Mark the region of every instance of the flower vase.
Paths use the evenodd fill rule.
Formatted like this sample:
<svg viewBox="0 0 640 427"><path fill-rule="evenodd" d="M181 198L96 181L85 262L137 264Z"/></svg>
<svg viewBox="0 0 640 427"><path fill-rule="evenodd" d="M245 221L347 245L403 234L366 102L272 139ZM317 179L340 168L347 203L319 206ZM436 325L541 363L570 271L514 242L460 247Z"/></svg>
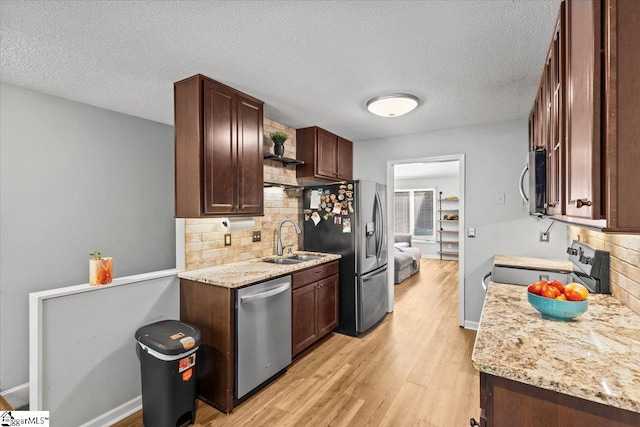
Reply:
<svg viewBox="0 0 640 427"><path fill-rule="evenodd" d="M102 285L111 284L113 277L113 261L111 257L107 257L99 259L89 259L90 277L90 285Z"/></svg>
<svg viewBox="0 0 640 427"><path fill-rule="evenodd" d="M284 152L284 144L274 144L274 153L275 155L280 157L283 156Z"/></svg>

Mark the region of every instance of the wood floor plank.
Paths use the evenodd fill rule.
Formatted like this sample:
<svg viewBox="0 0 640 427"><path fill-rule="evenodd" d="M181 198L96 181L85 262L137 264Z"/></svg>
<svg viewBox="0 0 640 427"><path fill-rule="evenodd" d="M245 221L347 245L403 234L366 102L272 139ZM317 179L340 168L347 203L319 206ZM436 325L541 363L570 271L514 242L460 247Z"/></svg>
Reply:
<svg viewBox="0 0 640 427"><path fill-rule="evenodd" d="M422 259L421 271L395 287L395 309L373 331L360 338L331 334L296 360L284 375L235 409L232 414L226 415L198 401L196 427L255 426L406 426L443 427L468 425L470 416L479 419L479 376L471 364L471 354L476 332L458 327L458 262ZM141 426L141 411L117 423L116 427Z"/></svg>

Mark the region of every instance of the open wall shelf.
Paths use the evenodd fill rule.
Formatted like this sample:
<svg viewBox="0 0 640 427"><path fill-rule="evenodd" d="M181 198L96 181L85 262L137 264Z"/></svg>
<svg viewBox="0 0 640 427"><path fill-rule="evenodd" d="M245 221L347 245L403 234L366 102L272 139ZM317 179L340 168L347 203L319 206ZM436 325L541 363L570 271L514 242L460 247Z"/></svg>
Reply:
<svg viewBox="0 0 640 427"><path fill-rule="evenodd" d="M283 164L283 166L296 165L296 166L305 164L304 163L304 161L299 160L282 156L278 156L272 153L266 152L264 152L263 155L264 159L273 161L278 162Z"/></svg>
<svg viewBox="0 0 640 427"><path fill-rule="evenodd" d="M457 258L459 254L458 248L459 246L459 231L458 227L459 219L459 212L458 205L459 199L455 197L442 198L442 192L439 192L438 207L439 218L437 221L439 224L439 229L435 231L439 233L437 241L439 244L439 251L437 251L441 260L446 256L446 259ZM454 219L445 219L453 216Z"/></svg>

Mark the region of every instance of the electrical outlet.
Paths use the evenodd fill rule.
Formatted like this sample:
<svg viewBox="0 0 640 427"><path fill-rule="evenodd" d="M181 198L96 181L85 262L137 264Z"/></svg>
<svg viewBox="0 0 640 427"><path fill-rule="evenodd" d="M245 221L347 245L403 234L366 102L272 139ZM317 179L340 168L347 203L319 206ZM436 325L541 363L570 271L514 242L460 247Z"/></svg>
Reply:
<svg viewBox="0 0 640 427"><path fill-rule="evenodd" d="M228 233L224 235L224 240L225 246L230 246L231 244L231 235L232 234Z"/></svg>
<svg viewBox="0 0 640 427"><path fill-rule="evenodd" d="M540 231L540 242L549 242L549 232L545 231Z"/></svg>
<svg viewBox="0 0 640 427"><path fill-rule="evenodd" d="M475 238L476 236L476 228L468 228L468 231L467 236L470 238Z"/></svg>
<svg viewBox="0 0 640 427"><path fill-rule="evenodd" d="M252 238L252 242L260 242L261 240L261 231L253 231Z"/></svg>

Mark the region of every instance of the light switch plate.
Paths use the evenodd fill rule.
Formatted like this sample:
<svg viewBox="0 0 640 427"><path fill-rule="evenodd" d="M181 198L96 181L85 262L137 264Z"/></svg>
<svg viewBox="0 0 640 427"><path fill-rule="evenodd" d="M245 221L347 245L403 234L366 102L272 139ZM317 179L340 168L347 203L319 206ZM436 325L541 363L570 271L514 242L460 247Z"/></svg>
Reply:
<svg viewBox="0 0 640 427"><path fill-rule="evenodd" d="M505 203L505 193L497 193L496 196L496 204L500 205L504 205Z"/></svg>
<svg viewBox="0 0 640 427"><path fill-rule="evenodd" d="M261 231L253 231L252 238L252 242L260 242L261 240Z"/></svg>
<svg viewBox="0 0 640 427"><path fill-rule="evenodd" d="M225 246L230 246L231 244L231 235L232 234L228 233L224 235L224 240Z"/></svg>

